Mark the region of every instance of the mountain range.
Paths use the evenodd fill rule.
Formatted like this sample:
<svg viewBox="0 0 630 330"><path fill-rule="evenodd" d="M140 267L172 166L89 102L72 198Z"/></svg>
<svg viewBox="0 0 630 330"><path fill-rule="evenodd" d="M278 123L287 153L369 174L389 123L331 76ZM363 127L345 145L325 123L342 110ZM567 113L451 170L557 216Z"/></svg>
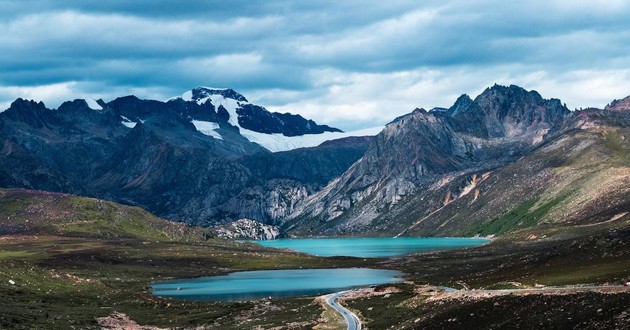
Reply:
<svg viewBox="0 0 630 330"><path fill-rule="evenodd" d="M47 109L43 103L18 99L5 111L0 114L0 140L3 146L0 158L0 186L35 189L97 197L143 207L168 219L206 225L224 223L246 218L271 223L291 212L295 204L305 196L311 194L344 171L363 154L371 138L342 132L338 129L317 124L298 115L271 113L264 108L250 103L240 94L230 89L213 89L200 87L164 102L127 96L108 102L80 99L63 103L57 110Z"/></svg>
<svg viewBox="0 0 630 330"><path fill-rule="evenodd" d="M462 94L450 108L417 109L380 129L345 133L297 115L272 113L231 89L199 87L163 102L127 96L109 102L80 99L63 103L57 110L48 109L43 103L18 99L0 115L0 187L37 189L97 197L142 207L167 219L208 226L238 222L257 227L243 218L278 227L282 234L300 236L379 235L467 236L500 234L532 226L593 223L610 220L630 209L623 196L630 190L629 154L630 98L612 101L605 109L570 110L558 99L544 99L539 93L518 87L493 85L474 98Z"/></svg>

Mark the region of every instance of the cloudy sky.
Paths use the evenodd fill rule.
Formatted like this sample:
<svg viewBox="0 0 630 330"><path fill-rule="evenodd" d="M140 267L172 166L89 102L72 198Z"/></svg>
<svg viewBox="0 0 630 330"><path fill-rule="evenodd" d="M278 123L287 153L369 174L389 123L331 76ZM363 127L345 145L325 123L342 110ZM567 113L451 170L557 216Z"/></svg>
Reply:
<svg viewBox="0 0 630 330"><path fill-rule="evenodd" d="M54 109L64 100L87 97L109 99L133 93L142 98L165 99L197 86L230 87L242 93L251 101L274 111L298 113L321 122L348 130L380 125L417 107L449 107L460 94L467 93L473 97L492 84L515 84L538 91L545 97L559 98L571 108L603 106L613 99L630 95L630 2L623 0L558 0L366 1L362 0L306 1L108 0L59 1L51 0L0 0L0 109L6 109L16 97L41 100Z"/></svg>

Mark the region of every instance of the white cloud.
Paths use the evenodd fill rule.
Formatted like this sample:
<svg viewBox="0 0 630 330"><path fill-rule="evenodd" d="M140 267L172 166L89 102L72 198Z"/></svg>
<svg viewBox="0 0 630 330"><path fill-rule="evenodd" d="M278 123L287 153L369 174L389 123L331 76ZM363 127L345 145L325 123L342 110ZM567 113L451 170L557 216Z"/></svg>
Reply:
<svg viewBox="0 0 630 330"><path fill-rule="evenodd" d="M467 93L473 98L495 83L506 85L513 84L519 85L529 90L538 90L544 98L558 98L567 104L570 109L590 106L603 107L611 101L630 95L630 69L605 71L591 70L570 71L559 75L527 67L501 66L490 69L486 68L463 67L444 70L419 70L381 74L346 73L322 72L320 82L323 91L315 95L306 95L302 100L296 95L291 96L291 101L284 105L268 107L273 111L298 113L323 123L336 124L345 130L373 126L383 124L418 107L429 109L436 107L450 107L460 94ZM266 95L259 95L258 98L264 99ZM326 77L332 77L329 81Z"/></svg>
<svg viewBox="0 0 630 330"><path fill-rule="evenodd" d="M543 96L560 98L571 107L603 106L611 100L630 94L630 25L630 2L621 0L572 1L566 0L535 0L523 2L496 0L417 1L407 0L366 5L364 1L298 2L271 0L264 2L222 2L211 4L195 0L186 7L156 0L156 8L147 9L132 2L104 2L90 5L68 2L37 0L37 6L15 0L0 13L0 107L5 108L17 97L42 100L50 107L57 107L62 101L85 97L110 99L132 93L142 98L166 99L200 84L234 88L251 100L274 111L299 113L323 123L347 129L375 126L418 107L450 106L460 93L468 93L473 97L494 83L519 85L539 91Z"/></svg>
<svg viewBox="0 0 630 330"><path fill-rule="evenodd" d="M3 111L7 109L12 101L18 98L29 99L33 99L37 101L43 101L47 106L50 104L59 104L64 101L77 98L76 82L66 82L62 83L38 86L29 86L25 87L17 86L10 86L6 87L0 86L0 99L4 101L0 105L0 111Z"/></svg>
<svg viewBox="0 0 630 330"><path fill-rule="evenodd" d="M630 69L623 70L579 70L567 72L557 76L546 73L542 74L540 78L530 82L531 87L544 92L543 96L558 98L565 102L570 109L592 107L602 108L614 99L620 99L630 95Z"/></svg>
<svg viewBox="0 0 630 330"><path fill-rule="evenodd" d="M314 73L315 87L319 92L314 95L310 94L301 99L292 94L293 100L284 105L267 107L272 111L297 113L320 122L341 125L341 129L353 129L384 124L401 115L408 113L417 107L424 107L428 109L438 106L450 106L459 95L465 92L475 92L483 90L488 83L473 74L467 73L465 69L452 69L447 73L431 69L384 73L355 73L339 72L333 69L326 69ZM258 98L271 98L272 96L259 95Z"/></svg>
<svg viewBox="0 0 630 330"><path fill-rule="evenodd" d="M415 38L421 37L421 31L428 29L438 15L438 9L412 11L400 16L377 22L364 27L346 31L342 34L332 33L314 36L309 36L303 39L294 40L292 47L296 49L299 56L312 61L321 62L329 61L350 56L359 59L365 56L372 57L377 54L390 52L392 47L408 47L419 41Z"/></svg>

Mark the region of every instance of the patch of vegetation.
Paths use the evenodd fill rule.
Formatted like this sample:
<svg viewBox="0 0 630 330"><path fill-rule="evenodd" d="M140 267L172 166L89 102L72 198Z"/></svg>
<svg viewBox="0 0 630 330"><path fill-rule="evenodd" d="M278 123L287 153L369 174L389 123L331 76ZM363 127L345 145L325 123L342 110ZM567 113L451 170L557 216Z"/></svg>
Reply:
<svg viewBox="0 0 630 330"><path fill-rule="evenodd" d="M505 234L519 229L531 227L537 225L549 211L567 198L570 194L564 193L553 198L537 206L536 206L542 197L536 197L521 204L517 207L501 215L481 224L468 229L466 236L481 235L481 236Z"/></svg>
<svg viewBox="0 0 630 330"><path fill-rule="evenodd" d="M543 225L504 235L487 244L473 248L409 256L400 261L386 262L384 266L405 272L413 282L458 288L462 282L471 288L486 288L510 282L519 282L526 286L538 284L551 285L620 283L622 279L630 278L630 229L629 225L630 215L613 222L609 222L596 226L568 226L560 228L556 225Z"/></svg>
<svg viewBox="0 0 630 330"><path fill-rule="evenodd" d="M522 289L523 287L521 286L509 283L496 283L488 286L484 289L493 290L505 290L518 289Z"/></svg>
<svg viewBox="0 0 630 330"><path fill-rule="evenodd" d="M324 303L324 311L322 312L320 320L321 320L320 324L313 329L317 330L343 330L347 329L347 325L344 319L341 314L328 305Z"/></svg>
<svg viewBox="0 0 630 330"><path fill-rule="evenodd" d="M604 139L607 147L614 152L617 157L624 161L630 161L630 151L626 145L622 144L621 140L622 138L619 133L616 129L611 129L604 133Z"/></svg>
<svg viewBox="0 0 630 330"><path fill-rule="evenodd" d="M361 320L366 323L367 328L374 329L385 329L389 328L393 325L398 324L403 319L413 318L414 310L405 305L404 302L416 296L413 290L413 286L406 284L395 285L402 291L383 295L371 296L365 298L355 299L347 301L347 305L350 309L359 311Z"/></svg>
<svg viewBox="0 0 630 330"><path fill-rule="evenodd" d="M630 327L630 320L626 311L630 298L630 293L618 293L614 294L594 292L590 293L575 293L567 295L551 295L543 294L494 296L469 299L440 300L435 302L422 304L413 309L409 309L408 317L398 319L394 317L389 317L392 321L391 326L396 329L531 329L620 329Z"/></svg>

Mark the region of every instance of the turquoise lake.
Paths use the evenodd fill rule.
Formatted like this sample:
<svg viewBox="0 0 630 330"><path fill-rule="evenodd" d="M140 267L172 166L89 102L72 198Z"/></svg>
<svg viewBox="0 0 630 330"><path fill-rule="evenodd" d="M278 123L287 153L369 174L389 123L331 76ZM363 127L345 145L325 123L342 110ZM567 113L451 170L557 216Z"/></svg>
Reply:
<svg viewBox="0 0 630 330"><path fill-rule="evenodd" d="M327 257L332 256L348 256L368 258L376 258L398 256L421 252L429 252L478 246L489 241L488 239L480 238L424 238L403 237L399 238L333 238L311 239L283 239L260 241L252 241L266 247L289 249L314 255Z"/></svg>
<svg viewBox="0 0 630 330"><path fill-rule="evenodd" d="M237 272L226 275L155 283L151 285L154 296L193 300L230 301L256 299L271 297L281 297L312 296L326 294L352 288L365 286L399 282L403 281L403 273L391 270L382 270L363 268L344 268L340 269L305 269L283 270L249 271Z"/></svg>
<svg viewBox="0 0 630 330"><path fill-rule="evenodd" d="M155 296L192 300L228 301L257 299L269 297L315 296L353 288L390 283L401 282L403 275L400 271L362 268L346 268L342 269L304 269L251 271L237 272L222 276L216 276L155 283L151 285ZM290 249L319 256L350 256L368 258L399 256L413 253L445 250L478 246L490 240L479 238L406 238L336 238L314 239L283 239L254 242L266 247Z"/></svg>

